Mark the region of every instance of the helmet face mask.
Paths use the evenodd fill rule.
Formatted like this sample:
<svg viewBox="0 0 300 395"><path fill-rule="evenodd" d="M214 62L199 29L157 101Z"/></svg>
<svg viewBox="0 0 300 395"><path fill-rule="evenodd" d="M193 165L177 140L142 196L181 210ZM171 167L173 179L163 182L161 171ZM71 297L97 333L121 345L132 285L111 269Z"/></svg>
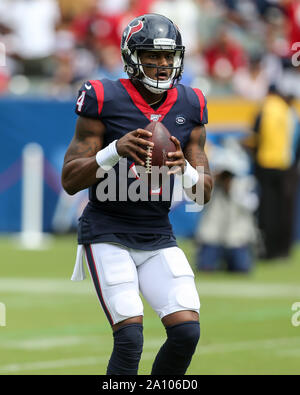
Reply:
<svg viewBox="0 0 300 395"><path fill-rule="evenodd" d="M121 50L122 58L124 65L124 69L127 73L129 78L138 80L149 90L154 93L161 93L173 87L181 78L183 71L184 45L182 47L181 35L175 24L166 17L156 14L147 14L134 19L127 27L122 34ZM140 57L141 51L153 51L172 52L174 55L173 64L166 66L160 66L153 64L142 64ZM167 70L171 68L172 72L168 80L153 79L146 75L144 68L156 68L157 74L162 70Z"/></svg>

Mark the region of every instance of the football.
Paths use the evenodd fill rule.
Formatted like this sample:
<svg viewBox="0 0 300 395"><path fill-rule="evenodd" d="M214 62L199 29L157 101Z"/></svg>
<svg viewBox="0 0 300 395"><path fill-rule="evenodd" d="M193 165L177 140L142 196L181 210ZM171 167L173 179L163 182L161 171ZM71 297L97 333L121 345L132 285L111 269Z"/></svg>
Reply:
<svg viewBox="0 0 300 395"><path fill-rule="evenodd" d="M145 165L147 173L151 173L151 167L154 166L160 166L158 167L164 166L168 158L167 155L170 152L176 152L176 147L172 140L170 139L171 135L167 128L160 122L156 121L152 121L144 128L152 133L152 136L149 138L144 138L153 142L155 147L151 148L148 148L149 152L152 152L152 157L147 155L146 161L146 165Z"/></svg>

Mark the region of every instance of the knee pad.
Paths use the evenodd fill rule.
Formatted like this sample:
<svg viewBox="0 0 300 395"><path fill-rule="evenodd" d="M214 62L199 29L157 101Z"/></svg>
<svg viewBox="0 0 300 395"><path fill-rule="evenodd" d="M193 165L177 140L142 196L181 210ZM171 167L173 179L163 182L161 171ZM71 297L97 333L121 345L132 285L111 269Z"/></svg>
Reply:
<svg viewBox="0 0 300 395"><path fill-rule="evenodd" d="M182 323L166 328L168 340L172 345L173 348L176 353L181 354L188 355L192 356L195 350L200 337L200 326L199 322L195 321L188 321L183 323Z"/></svg>
<svg viewBox="0 0 300 395"><path fill-rule="evenodd" d="M183 323L166 328L168 338L159 351L152 366L152 375L184 375L190 363L200 336L200 326L198 321L188 321Z"/></svg>
<svg viewBox="0 0 300 395"><path fill-rule="evenodd" d="M143 326L137 323L135 324L129 324L122 327L113 333L114 339L114 346L113 350L108 366L107 370L107 374L112 375L112 374L125 375L136 375L143 347Z"/></svg>

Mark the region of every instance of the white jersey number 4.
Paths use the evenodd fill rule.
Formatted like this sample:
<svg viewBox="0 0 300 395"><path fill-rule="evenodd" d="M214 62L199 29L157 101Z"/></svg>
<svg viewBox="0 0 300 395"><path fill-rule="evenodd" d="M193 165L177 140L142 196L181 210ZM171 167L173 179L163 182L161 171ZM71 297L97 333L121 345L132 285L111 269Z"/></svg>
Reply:
<svg viewBox="0 0 300 395"><path fill-rule="evenodd" d="M84 104L85 97L86 91L83 91L81 95L79 97L76 104L77 106L78 113L79 112L81 112L83 104Z"/></svg>

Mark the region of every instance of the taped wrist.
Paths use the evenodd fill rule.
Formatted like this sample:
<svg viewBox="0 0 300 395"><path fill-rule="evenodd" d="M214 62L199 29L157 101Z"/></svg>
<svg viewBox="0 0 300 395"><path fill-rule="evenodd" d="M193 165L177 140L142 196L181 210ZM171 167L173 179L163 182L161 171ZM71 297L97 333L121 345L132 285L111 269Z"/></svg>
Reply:
<svg viewBox="0 0 300 395"><path fill-rule="evenodd" d="M190 163L186 160L185 159L186 165L186 167L184 173L181 175L177 175L177 177L180 177L182 184L184 188L190 188L195 185L198 181L199 179L199 175L196 169L190 165Z"/></svg>
<svg viewBox="0 0 300 395"><path fill-rule="evenodd" d="M103 169L107 171L111 169L112 167L116 165L121 158L122 157L118 154L116 146L117 140L115 140L103 149L97 152L96 157L96 161L99 166Z"/></svg>

